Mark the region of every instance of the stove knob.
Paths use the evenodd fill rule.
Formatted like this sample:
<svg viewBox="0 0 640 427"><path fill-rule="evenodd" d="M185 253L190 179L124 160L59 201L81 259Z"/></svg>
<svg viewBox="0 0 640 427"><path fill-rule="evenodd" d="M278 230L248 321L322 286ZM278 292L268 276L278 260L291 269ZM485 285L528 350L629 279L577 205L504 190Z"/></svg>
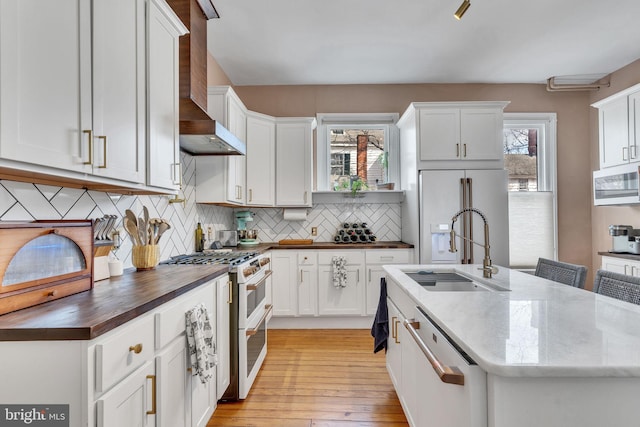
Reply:
<svg viewBox="0 0 640 427"><path fill-rule="evenodd" d="M260 261L260 266L263 266L270 263L270 258L262 258Z"/></svg>
<svg viewBox="0 0 640 427"><path fill-rule="evenodd" d="M250 276L251 274L255 273L255 267L248 267L243 270L243 274L246 278L246 276Z"/></svg>

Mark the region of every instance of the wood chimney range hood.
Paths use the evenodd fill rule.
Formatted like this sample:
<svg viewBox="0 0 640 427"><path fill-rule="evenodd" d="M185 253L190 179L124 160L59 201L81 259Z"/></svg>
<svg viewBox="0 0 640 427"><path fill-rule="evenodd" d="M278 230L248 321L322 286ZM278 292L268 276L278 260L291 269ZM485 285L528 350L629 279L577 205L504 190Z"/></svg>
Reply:
<svg viewBox="0 0 640 427"><path fill-rule="evenodd" d="M218 122L210 117L207 112L207 19L220 18L211 0L166 0L190 32L179 39L179 101L180 149L192 155L245 155L247 146Z"/></svg>

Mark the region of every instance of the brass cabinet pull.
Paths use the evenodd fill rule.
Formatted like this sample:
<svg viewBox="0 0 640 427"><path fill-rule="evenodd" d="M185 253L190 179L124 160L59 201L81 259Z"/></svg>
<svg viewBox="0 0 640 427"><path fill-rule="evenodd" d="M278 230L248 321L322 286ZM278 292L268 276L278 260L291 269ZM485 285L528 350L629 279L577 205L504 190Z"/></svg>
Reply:
<svg viewBox="0 0 640 427"><path fill-rule="evenodd" d="M154 375L147 375L146 379L151 379L152 385L151 384L152 390L151 388L152 396L152 406L151 410L146 412L147 415L152 415L156 414L156 376Z"/></svg>
<svg viewBox="0 0 640 427"><path fill-rule="evenodd" d="M412 319L405 319L403 323L405 327L408 331L422 352L426 357L442 382L452 384L464 386L464 374L457 368L444 365L429 348L424 342L416 331L416 330L420 328L420 323Z"/></svg>
<svg viewBox="0 0 640 427"><path fill-rule="evenodd" d="M57 292L57 290L52 290L47 292L47 297L51 297L56 296Z"/></svg>
<svg viewBox="0 0 640 427"><path fill-rule="evenodd" d="M300 273L300 281L302 284L303 280L303 271L301 268Z"/></svg>
<svg viewBox="0 0 640 427"><path fill-rule="evenodd" d="M400 322L396 317L396 320L394 321L395 337L395 342L398 344L400 344L398 330L398 326Z"/></svg>
<svg viewBox="0 0 640 427"><path fill-rule="evenodd" d="M129 351L131 352L132 351L136 354L142 353L141 352L144 346L140 343L137 344L129 347Z"/></svg>
<svg viewBox="0 0 640 427"><path fill-rule="evenodd" d="M371 282L371 268L369 268L368 271L368 282Z"/></svg>
<svg viewBox="0 0 640 427"><path fill-rule="evenodd" d="M228 281L228 289L229 287L228 295L228 299L227 303L230 304L232 304L233 298L232 299L233 294L232 283L231 281Z"/></svg>
<svg viewBox="0 0 640 427"><path fill-rule="evenodd" d="M304 193L304 201L305 205L307 203L307 199L308 193L306 190Z"/></svg>
<svg viewBox="0 0 640 427"><path fill-rule="evenodd" d="M392 316L391 321L391 332L392 338L396 339L396 342L399 342L397 341L395 325L397 317L396 316Z"/></svg>
<svg viewBox="0 0 640 427"><path fill-rule="evenodd" d="M249 202L252 202L252 189L249 189Z"/></svg>
<svg viewBox="0 0 640 427"><path fill-rule="evenodd" d="M463 157L467 158L467 145L465 142L463 145Z"/></svg>
<svg viewBox="0 0 640 427"><path fill-rule="evenodd" d="M192 369L190 366L188 369L187 367L187 372L192 373Z"/></svg>
<svg viewBox="0 0 640 427"><path fill-rule="evenodd" d="M103 141L103 164L97 167L100 168L107 168L107 135L103 135L96 138L104 140Z"/></svg>
<svg viewBox="0 0 640 427"><path fill-rule="evenodd" d="M89 150L88 157L88 161L83 162L83 164L88 165L92 165L93 163L93 131L91 130L84 130L81 132L88 134Z"/></svg>
<svg viewBox="0 0 640 427"><path fill-rule="evenodd" d="M456 157L460 157L460 145L458 142L456 145Z"/></svg>

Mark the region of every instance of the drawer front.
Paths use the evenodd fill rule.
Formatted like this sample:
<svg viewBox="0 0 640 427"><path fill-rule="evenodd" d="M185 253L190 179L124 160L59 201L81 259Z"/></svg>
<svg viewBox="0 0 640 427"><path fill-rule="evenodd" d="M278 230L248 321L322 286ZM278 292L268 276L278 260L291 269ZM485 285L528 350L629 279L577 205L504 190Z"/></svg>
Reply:
<svg viewBox="0 0 640 427"><path fill-rule="evenodd" d="M301 266L312 266L317 265L317 253L315 252L305 251L301 251L299 252L298 253L298 265Z"/></svg>
<svg viewBox="0 0 640 427"><path fill-rule="evenodd" d="M332 251L320 252L318 255L318 264L324 265L331 264L333 256L342 256L346 258L347 264L363 265L365 260L364 251L356 249L348 251Z"/></svg>
<svg viewBox="0 0 640 427"><path fill-rule="evenodd" d="M82 279L60 284L8 296L0 295L0 315L51 301L91 289L92 285L90 276Z"/></svg>
<svg viewBox="0 0 640 427"><path fill-rule="evenodd" d="M214 280L180 297L158 310L155 315L155 341L156 349L160 349L171 342L173 339L185 331L186 325L185 316L186 312L198 304L203 303L207 309L213 328L215 322L213 306L214 306Z"/></svg>
<svg viewBox="0 0 640 427"><path fill-rule="evenodd" d="M366 264L406 264L410 263L411 254L411 250L405 249L398 249L394 250L366 250Z"/></svg>
<svg viewBox="0 0 640 427"><path fill-rule="evenodd" d="M387 277L387 294L389 299L391 299L403 315L408 318L412 317L417 304L403 291L401 287L394 282L388 275Z"/></svg>
<svg viewBox="0 0 640 427"><path fill-rule="evenodd" d="M107 338L98 342L95 347L95 384L97 392L104 392L147 361L153 358L154 352L154 341L153 316L146 316L130 322L118 328Z"/></svg>

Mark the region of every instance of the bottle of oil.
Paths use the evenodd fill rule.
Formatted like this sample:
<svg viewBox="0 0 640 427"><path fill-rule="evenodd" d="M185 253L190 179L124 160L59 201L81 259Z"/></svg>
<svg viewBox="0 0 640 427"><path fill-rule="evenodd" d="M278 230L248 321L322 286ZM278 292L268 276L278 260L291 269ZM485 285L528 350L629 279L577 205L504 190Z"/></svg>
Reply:
<svg viewBox="0 0 640 427"><path fill-rule="evenodd" d="M201 226L201 223L197 222L197 227L195 231L195 251L198 252L203 252L204 248L204 239L203 230Z"/></svg>

